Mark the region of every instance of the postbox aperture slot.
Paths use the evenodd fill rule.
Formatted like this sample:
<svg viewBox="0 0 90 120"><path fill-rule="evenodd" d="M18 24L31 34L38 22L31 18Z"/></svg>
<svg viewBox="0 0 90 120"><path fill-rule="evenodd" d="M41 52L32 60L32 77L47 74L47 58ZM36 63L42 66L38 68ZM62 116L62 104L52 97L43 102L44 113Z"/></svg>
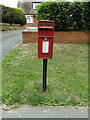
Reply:
<svg viewBox="0 0 90 120"><path fill-rule="evenodd" d="M49 41L42 41L42 53L49 53Z"/></svg>

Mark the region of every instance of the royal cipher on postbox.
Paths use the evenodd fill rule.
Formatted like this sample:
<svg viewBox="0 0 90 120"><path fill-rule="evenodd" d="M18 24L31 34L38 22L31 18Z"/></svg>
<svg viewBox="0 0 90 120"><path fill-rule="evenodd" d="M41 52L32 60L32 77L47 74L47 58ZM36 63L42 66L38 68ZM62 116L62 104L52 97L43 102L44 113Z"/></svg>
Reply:
<svg viewBox="0 0 90 120"><path fill-rule="evenodd" d="M44 20L39 20L38 23L38 58L43 59L52 59L53 53L53 47L54 37L53 39L54 33L54 21L45 20L43 21Z"/></svg>

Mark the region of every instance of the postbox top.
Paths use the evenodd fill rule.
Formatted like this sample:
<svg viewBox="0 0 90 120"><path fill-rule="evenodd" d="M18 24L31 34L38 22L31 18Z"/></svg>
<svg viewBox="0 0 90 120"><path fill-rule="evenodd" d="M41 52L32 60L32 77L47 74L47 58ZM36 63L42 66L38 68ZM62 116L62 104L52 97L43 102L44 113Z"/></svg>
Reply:
<svg viewBox="0 0 90 120"><path fill-rule="evenodd" d="M55 22L52 20L40 20L37 22Z"/></svg>
<svg viewBox="0 0 90 120"><path fill-rule="evenodd" d="M54 21L50 20L39 20L38 23L38 28L50 29L54 29Z"/></svg>

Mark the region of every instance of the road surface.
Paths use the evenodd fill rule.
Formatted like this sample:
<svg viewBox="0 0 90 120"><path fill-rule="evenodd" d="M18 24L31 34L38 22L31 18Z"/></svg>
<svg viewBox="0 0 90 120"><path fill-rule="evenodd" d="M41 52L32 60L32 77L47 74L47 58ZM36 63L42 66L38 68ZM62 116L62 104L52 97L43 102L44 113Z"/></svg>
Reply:
<svg viewBox="0 0 90 120"><path fill-rule="evenodd" d="M18 31L4 32L0 33L0 58L3 58L5 55L6 54L16 45L21 42L22 42L22 30L16 30Z"/></svg>

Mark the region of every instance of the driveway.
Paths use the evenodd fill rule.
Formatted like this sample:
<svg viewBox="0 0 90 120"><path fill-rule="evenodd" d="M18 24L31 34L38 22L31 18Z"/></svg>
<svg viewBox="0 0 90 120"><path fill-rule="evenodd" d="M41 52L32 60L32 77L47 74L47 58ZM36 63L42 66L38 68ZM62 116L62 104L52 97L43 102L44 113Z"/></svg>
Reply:
<svg viewBox="0 0 90 120"><path fill-rule="evenodd" d="M6 54L16 45L21 42L22 42L22 30L16 30L18 31L4 32L0 33L0 58L3 58L5 55Z"/></svg>

